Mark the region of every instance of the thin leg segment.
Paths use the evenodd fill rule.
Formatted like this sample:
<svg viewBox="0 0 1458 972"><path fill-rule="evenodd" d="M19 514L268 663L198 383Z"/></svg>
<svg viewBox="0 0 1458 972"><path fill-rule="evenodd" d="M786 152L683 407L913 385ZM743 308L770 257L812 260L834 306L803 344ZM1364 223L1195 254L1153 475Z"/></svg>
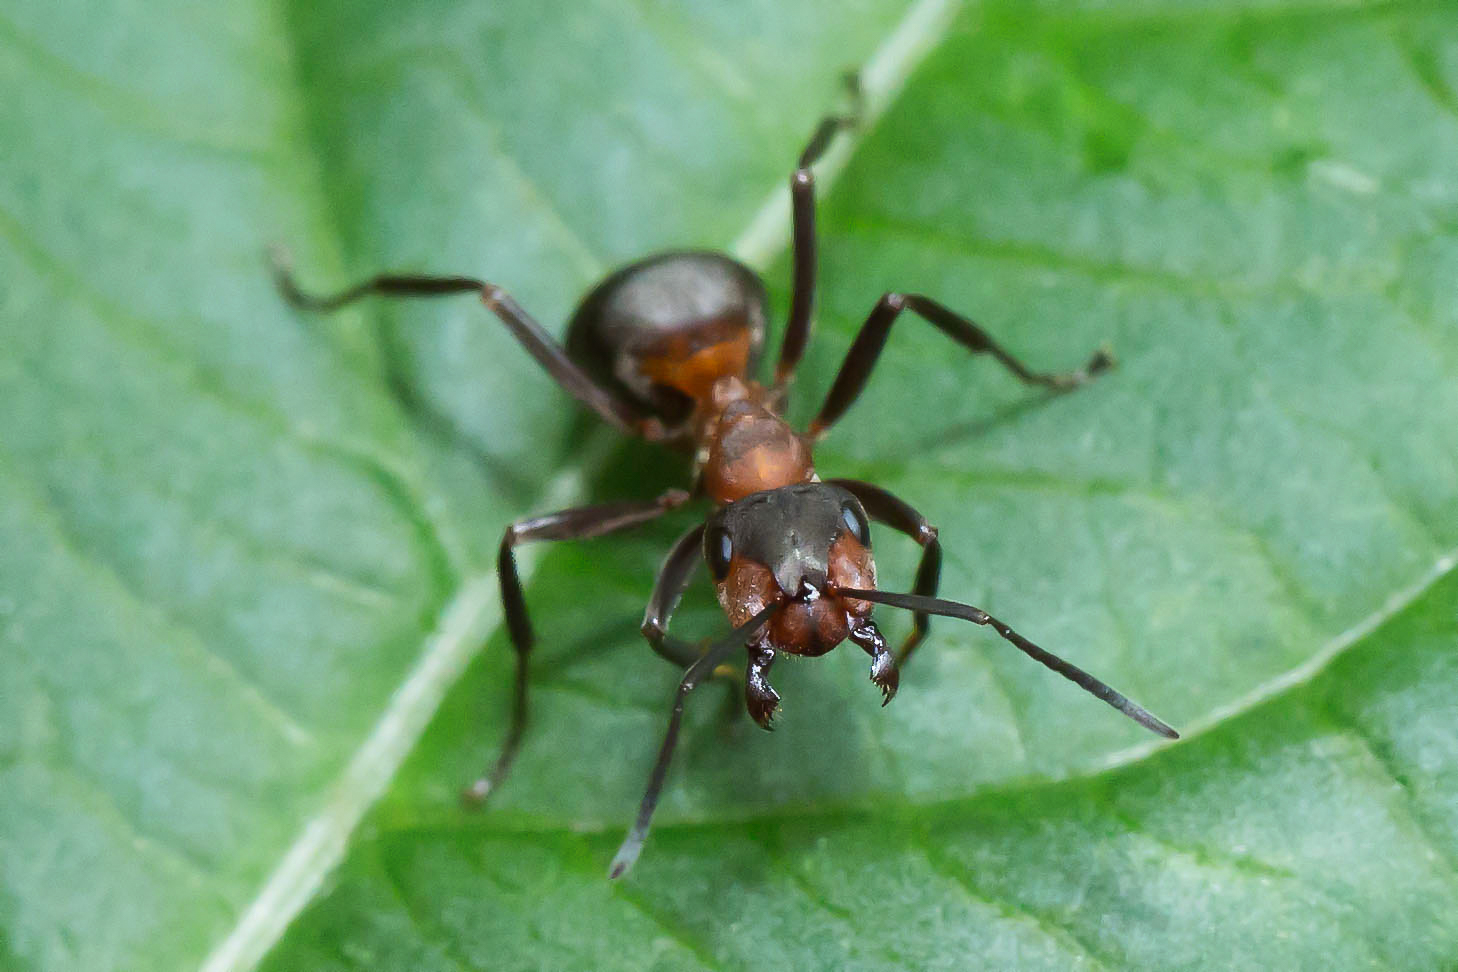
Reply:
<svg viewBox="0 0 1458 972"><path fill-rule="evenodd" d="M700 523L678 539L660 567L640 630L654 652L682 671L693 665L703 654L703 644L683 640L667 633L669 624L698 564L702 561L702 539L705 527ZM735 673L726 665L713 671L714 676L733 680Z"/></svg>
<svg viewBox="0 0 1458 972"><path fill-rule="evenodd" d="M628 871L641 853L677 742L686 698L729 654L755 640L760 628L783 603L776 603L765 608L747 622L713 644L685 673L676 692L667 730L633 826L613 859L608 877L616 879Z"/></svg>
<svg viewBox="0 0 1458 972"><path fill-rule="evenodd" d="M593 538L648 522L688 502L689 494L681 490L670 490L655 500L644 502L623 502L581 507L517 521L506 530L499 549L498 573L506 622L516 655L516 670L512 712L506 738L497 758L488 771L465 790L466 800L478 803L486 799L506 776L517 754L529 717L528 691L530 654L535 639L514 556L514 547L527 542Z"/></svg>
<svg viewBox="0 0 1458 972"><path fill-rule="evenodd" d="M664 439L664 430L657 420L641 415L637 410L597 383L566 355L562 347L505 291L493 284L470 277L393 274L381 274L332 295L308 294L300 289L286 263L275 255L274 272L278 288L288 302L298 309L325 312L336 310L368 296L423 298L475 293L501 321L526 350L564 390L619 430L653 440Z"/></svg>
<svg viewBox="0 0 1458 972"><path fill-rule="evenodd" d="M1106 350L1097 351L1083 367L1069 372L1034 372L994 341L982 328L966 317L925 296L892 292L882 296L866 320L851 347L819 413L808 429L811 437L819 436L837 421L863 390L888 337L891 327L903 310L910 310L974 354L987 353L994 357L1023 382L1058 390L1073 388L1112 366L1113 359Z"/></svg>
<svg viewBox="0 0 1458 972"><path fill-rule="evenodd" d="M860 480L830 479L829 483L850 491L861 503L872 518L910 536L922 547L923 551L913 588L915 595L934 597L938 589L942 557L937 528L916 510L898 497L881 487ZM904 666L929 629L929 613L917 610L913 615L913 628L896 656L897 668Z"/></svg>
<svg viewBox="0 0 1458 972"><path fill-rule="evenodd" d="M688 531L677 540L661 565L644 617L641 632L655 652L681 669L689 668L698 658L700 653L696 646L668 634L668 625L691 579L693 571L702 558L702 540L705 527L701 523Z"/></svg>
<svg viewBox="0 0 1458 972"><path fill-rule="evenodd" d="M822 120L801 155L791 179L793 254L793 287L790 312L775 374L775 386L782 389L789 383L808 343L813 312L817 273L817 243L815 221L815 199L813 167L839 132L857 125L862 113L862 99L858 80L852 75L848 77L853 102L849 114L829 116Z"/></svg>

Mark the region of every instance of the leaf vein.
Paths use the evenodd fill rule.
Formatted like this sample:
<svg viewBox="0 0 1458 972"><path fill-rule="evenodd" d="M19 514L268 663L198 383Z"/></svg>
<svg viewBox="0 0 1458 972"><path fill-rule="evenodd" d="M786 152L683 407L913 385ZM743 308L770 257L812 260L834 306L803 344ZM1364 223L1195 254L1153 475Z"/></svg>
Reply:
<svg viewBox="0 0 1458 972"><path fill-rule="evenodd" d="M225 676L281 736L295 746L313 746L316 741L312 732L294 715L268 694L256 680L215 649L194 626L158 605L147 600L121 574L100 558L93 557L50 499L41 495L42 487L32 486L21 493L23 499L37 515L35 520L51 538L57 549L79 566L106 592L133 611L138 618L148 620L174 636L160 640L180 654L186 652L209 668ZM12 469L11 483L19 483L22 477Z"/></svg>
<svg viewBox="0 0 1458 972"><path fill-rule="evenodd" d="M726 966L719 962L710 948L679 922L661 913L620 880L612 883L612 897L624 903L651 922L676 944L694 956L701 966L714 972L724 972Z"/></svg>
<svg viewBox="0 0 1458 972"><path fill-rule="evenodd" d="M1430 46L1418 44L1411 36L1396 38L1397 46L1419 87L1441 113L1451 116L1450 121L1458 121L1458 95L1443 76L1436 52Z"/></svg>
<svg viewBox="0 0 1458 972"><path fill-rule="evenodd" d="M387 859L387 855L377 851L375 855L379 871L383 876L386 887L412 925L426 938L435 942L437 954L451 963L459 971L483 972L484 967L477 964L467 955L463 955L455 936L433 919L427 917L425 911L417 906L394 865Z"/></svg>
<svg viewBox="0 0 1458 972"><path fill-rule="evenodd" d="M933 248L972 260L984 260L1080 275L1107 286L1134 285L1198 299L1260 298L1283 297L1290 299L1339 296L1345 293L1324 283L1320 289L1284 280L1245 280L1188 274L1160 268L1066 253L1042 244L1012 240L970 239L941 228L882 212L845 218L837 223L837 234L874 238L880 246L898 237L910 246Z"/></svg>
<svg viewBox="0 0 1458 972"><path fill-rule="evenodd" d="M264 401L238 396L213 370L182 353L156 326L123 310L43 250L9 213L0 208L0 235L6 236L37 270L46 273L62 282L67 293L88 303L100 326L140 351L159 359L196 393L307 451L358 470L374 481L414 527L437 578L452 571L459 558L451 553L461 545L447 543L442 524L426 515L427 505L420 497L420 486L388 457L376 454L367 447L326 441L289 422Z"/></svg>
<svg viewBox="0 0 1458 972"><path fill-rule="evenodd" d="M48 78L59 88L77 95L109 116L151 137L165 140L187 149L205 152L230 160L240 161L259 168L274 168L280 163L277 154L263 145L240 141L218 140L220 136L230 136L240 129L223 127L207 136L177 130L174 117L156 107L145 97L116 85L99 76L78 69L32 38L8 18L0 17L0 38L25 59L28 68Z"/></svg>
<svg viewBox="0 0 1458 972"><path fill-rule="evenodd" d="M112 831L122 844L146 853L185 880L189 886L203 893L218 904L222 913L230 913L234 904L209 880L215 876L216 868L180 847L147 834L133 817L126 813L114 795L93 775L83 772L77 762L65 763L58 760L46 760L41 766L72 782L74 795L80 803L93 813L92 818Z"/></svg>
<svg viewBox="0 0 1458 972"><path fill-rule="evenodd" d="M1077 960L1088 960L1096 969L1109 970L1129 968L1127 960L1107 953L1092 944L1066 924L1058 921L1050 915L1022 904L993 897L980 889L971 881L966 872L947 856L944 850L936 846L925 832L917 830L917 839L924 858L933 870L951 882L971 901L990 908L1005 918L1028 926L1039 932L1058 948Z"/></svg>
<svg viewBox="0 0 1458 972"><path fill-rule="evenodd" d="M1390 784L1409 826L1409 830L1429 849L1434 860L1442 865L1444 878L1451 888L1458 893L1458 856L1453 849L1442 841L1432 827L1410 783L1398 766L1391 747L1380 741L1360 719L1328 700L1322 712L1334 726L1357 745L1376 778Z"/></svg>

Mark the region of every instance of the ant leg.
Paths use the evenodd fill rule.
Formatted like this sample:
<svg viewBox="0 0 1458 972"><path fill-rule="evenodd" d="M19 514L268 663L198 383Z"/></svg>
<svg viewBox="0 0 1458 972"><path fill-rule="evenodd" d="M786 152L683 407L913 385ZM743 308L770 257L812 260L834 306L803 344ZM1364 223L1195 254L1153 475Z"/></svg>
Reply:
<svg viewBox="0 0 1458 972"><path fill-rule="evenodd" d="M667 555L659 571L640 630L654 652L681 670L691 667L702 655L703 647L669 635L667 628L696 566L700 562L704 525L700 524L682 535ZM726 665L721 665L712 672L712 677L723 678L732 687L738 673ZM729 701L736 701L732 692Z"/></svg>
<svg viewBox="0 0 1458 972"><path fill-rule="evenodd" d="M774 385L778 391L788 385L808 343L812 317L817 275L817 247L815 223L815 200L813 166L823 155L836 134L857 125L863 112L863 99L858 77L852 73L846 79L852 102L851 110L846 114L828 116L822 120L801 155L790 181L792 209L793 261L793 286L790 312L775 374Z"/></svg>
<svg viewBox="0 0 1458 972"><path fill-rule="evenodd" d="M892 325L903 310L910 310L974 354L989 353L1023 382L1059 390L1077 387L1112 366L1114 360L1106 350L1100 349L1079 370L1057 373L1034 372L1000 346L980 327L971 320L924 296L891 292L882 296L862 326L848 353L819 413L810 425L808 434L813 438L823 434L855 400L863 389L885 343Z"/></svg>
<svg viewBox="0 0 1458 972"><path fill-rule="evenodd" d="M701 653L694 645L668 635L667 627L689 583L693 570L702 557L702 539L705 527L700 523L688 531L677 540L660 567L640 631L654 652L681 669L687 669L699 659Z"/></svg>
<svg viewBox="0 0 1458 972"><path fill-rule="evenodd" d="M847 479L831 479L826 482L849 491L858 499L872 518L911 537L924 549L914 583L913 592L918 596L935 597L938 588L942 558L937 529L910 505L885 489L867 482ZM929 629L929 613L917 610L913 615L913 630L897 652L896 663L898 668L906 663Z"/></svg>
<svg viewBox="0 0 1458 972"><path fill-rule="evenodd" d="M623 502L581 507L516 521L505 531L499 551L498 573L506 622L516 655L516 673L512 712L507 735L497 758L489 771L469 786L462 795L470 802L477 803L485 800L506 776L517 753L528 721L528 661L535 639L516 566L513 549L521 543L544 540L589 539L648 522L686 503L690 497L683 490L669 490L655 500L644 502Z"/></svg>
<svg viewBox="0 0 1458 972"><path fill-rule="evenodd" d="M505 291L493 284L470 277L397 274L380 274L332 295L309 294L299 288L287 263L275 253L273 267L276 283L281 293L292 306L302 310L330 312L369 296L404 297L434 297L473 293L496 315L530 355L565 390L581 403L619 430L655 441L665 438L665 431L657 420L643 415L600 385L567 356L560 344Z"/></svg>
<svg viewBox="0 0 1458 972"><path fill-rule="evenodd" d="M731 652L756 640L759 629L784 603L776 603L768 606L726 636L713 643L686 671L676 692L667 730L652 771L633 826L615 856L609 870L609 878L616 879L626 873L640 855L678 738L686 698Z"/></svg>

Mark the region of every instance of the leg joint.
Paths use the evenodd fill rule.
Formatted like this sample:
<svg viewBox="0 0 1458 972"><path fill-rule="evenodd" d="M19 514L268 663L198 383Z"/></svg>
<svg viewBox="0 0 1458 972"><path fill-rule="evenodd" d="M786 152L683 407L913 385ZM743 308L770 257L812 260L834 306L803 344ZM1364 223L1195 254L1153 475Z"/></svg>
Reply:
<svg viewBox="0 0 1458 972"><path fill-rule="evenodd" d="M675 488L668 490L657 499L658 506L665 511L674 510L688 502L692 495L684 490Z"/></svg>
<svg viewBox="0 0 1458 972"><path fill-rule="evenodd" d="M660 619L653 616L645 616L640 628L641 635L655 648L660 648L667 633Z"/></svg>

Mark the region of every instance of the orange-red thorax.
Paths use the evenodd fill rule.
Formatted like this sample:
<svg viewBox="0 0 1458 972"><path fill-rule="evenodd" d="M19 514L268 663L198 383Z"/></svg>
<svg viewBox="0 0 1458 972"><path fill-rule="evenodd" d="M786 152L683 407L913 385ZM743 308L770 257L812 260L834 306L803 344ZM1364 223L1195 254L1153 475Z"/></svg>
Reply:
<svg viewBox="0 0 1458 972"><path fill-rule="evenodd" d="M755 382L747 382L735 376L718 377L707 395L699 400L695 421L697 478L703 491L718 505L725 505L757 492L813 480L814 470L809 445L770 406L770 392Z"/></svg>

